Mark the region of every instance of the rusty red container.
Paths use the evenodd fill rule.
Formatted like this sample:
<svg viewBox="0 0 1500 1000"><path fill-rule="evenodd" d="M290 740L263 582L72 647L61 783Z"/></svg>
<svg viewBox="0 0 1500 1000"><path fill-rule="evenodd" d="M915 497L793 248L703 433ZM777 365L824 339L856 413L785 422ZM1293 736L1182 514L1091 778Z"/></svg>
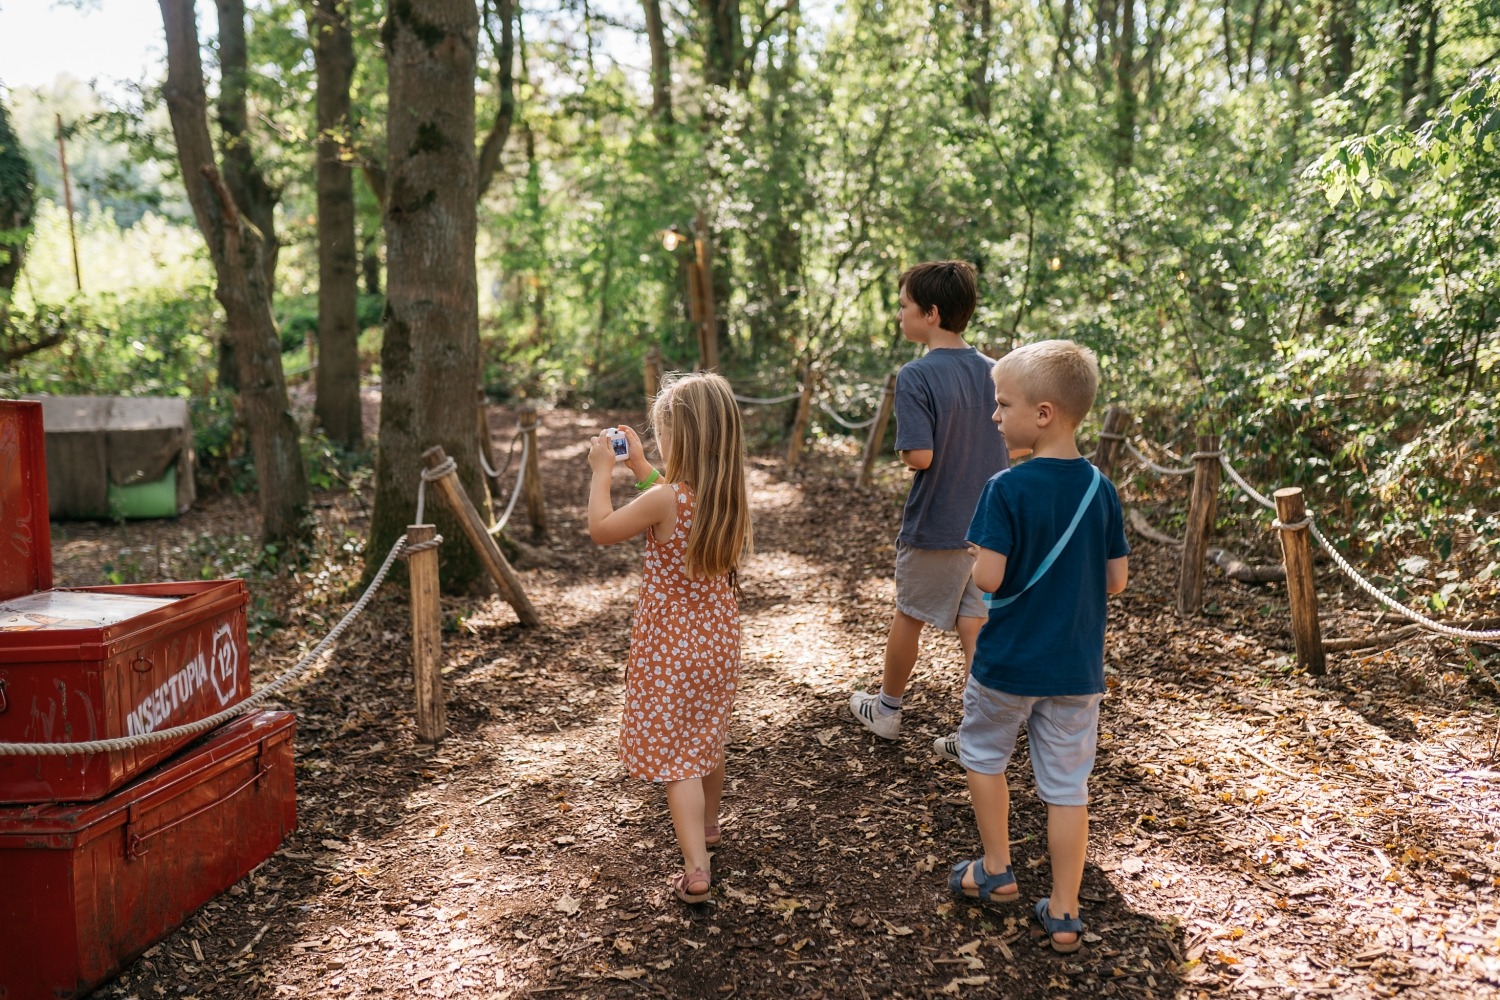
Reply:
<svg viewBox="0 0 1500 1000"><path fill-rule="evenodd" d="M9 1000L57 1000L82 996L181 924L194 910L233 884L275 851L296 825L293 753L294 718L290 713L261 711L231 721L144 778L95 803L0 808L0 974L0 999Z"/></svg>
<svg viewBox="0 0 1500 1000"><path fill-rule="evenodd" d="M250 692L246 613L248 593L242 580L228 580L53 589L40 403L0 401L0 743L73 742L133 735L198 721L244 700ZM102 798L191 742L193 735L123 751L59 756L0 756L0 803L90 801Z"/></svg>

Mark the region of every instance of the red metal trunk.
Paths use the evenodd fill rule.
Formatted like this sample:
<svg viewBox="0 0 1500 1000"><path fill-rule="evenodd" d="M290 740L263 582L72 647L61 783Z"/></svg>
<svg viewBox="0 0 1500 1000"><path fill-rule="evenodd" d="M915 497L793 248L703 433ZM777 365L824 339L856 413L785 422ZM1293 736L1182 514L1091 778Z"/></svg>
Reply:
<svg viewBox="0 0 1500 1000"><path fill-rule="evenodd" d="M191 912L238 880L277 849L296 825L293 762L294 716L283 712L255 712L229 723L148 776L97 803L0 808L0 998L7 1000L57 1000L82 996L181 923Z"/></svg>
<svg viewBox="0 0 1500 1000"><path fill-rule="evenodd" d="M0 401L0 742L75 742L141 734L200 720L244 700L250 692L246 615L248 593L242 580L187 582L53 590L41 404ZM189 736L115 753L56 756L0 756L0 803L92 801L103 797L193 741Z"/></svg>

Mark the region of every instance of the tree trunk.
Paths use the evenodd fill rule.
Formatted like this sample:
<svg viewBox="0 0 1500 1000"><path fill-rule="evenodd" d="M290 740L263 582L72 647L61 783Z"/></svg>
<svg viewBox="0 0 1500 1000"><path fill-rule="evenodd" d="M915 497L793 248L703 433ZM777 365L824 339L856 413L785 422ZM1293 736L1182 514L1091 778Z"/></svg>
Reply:
<svg viewBox="0 0 1500 1000"><path fill-rule="evenodd" d="M359 386L357 296L358 254L355 239L355 206L352 161L347 159L341 138L350 125L350 87L355 65L355 54L348 16L348 0L313 0L310 17L317 82L317 167L316 172L319 254L318 329L319 359L315 377L317 421L331 440L351 449L359 446L363 440Z"/></svg>
<svg viewBox="0 0 1500 1000"><path fill-rule="evenodd" d="M195 219L206 240L216 273L216 295L226 311L227 341L233 345L242 400L257 475L263 538L267 541L295 542L305 538L308 527L308 484L301 456L297 426L289 408L281 364L280 343L272 313L260 232L246 222L217 168L208 126L207 107L193 0L159 0L167 41L168 73L163 95L169 111L183 177Z"/></svg>
<svg viewBox="0 0 1500 1000"><path fill-rule="evenodd" d="M222 137L223 179L240 211L259 231L262 238L261 257L266 286L274 292L280 245L275 226L275 209L281 193L268 185L255 159L248 130L247 89L247 54L244 0L216 0L219 20L219 56L221 79L218 113Z"/></svg>
<svg viewBox="0 0 1500 1000"><path fill-rule="evenodd" d="M1326 92L1332 93L1342 90L1354 69L1354 17L1356 0L1324 0L1322 31L1326 55L1324 70Z"/></svg>
<svg viewBox="0 0 1500 1000"><path fill-rule="evenodd" d="M383 392L376 471L377 490L366 572L371 573L412 518L424 450L439 445L457 462L460 482L471 498L484 496L471 388L478 383L478 308L475 263L477 172L473 137L475 130L474 84L479 18L473 0L428 0L424 4L392 3L383 33L388 65L387 296L385 334L382 348ZM478 554L463 542L462 528L451 514L434 503L426 512L448 542L441 549L443 587L467 591L484 572Z"/></svg>
<svg viewBox="0 0 1500 1000"><path fill-rule="evenodd" d="M670 85L671 81L670 52L665 33L660 0L642 0L651 60L650 76L652 91L652 113L658 136L665 146L671 142L671 127L673 123L673 111Z"/></svg>
<svg viewBox="0 0 1500 1000"><path fill-rule="evenodd" d="M498 95L498 110L494 121L484 140L478 155L477 176L477 193L482 197L489 188L497 169L515 118L516 100L514 77L515 34L514 29L517 12L515 0L495 0L496 19L500 22L501 35L497 41L489 24L489 3L485 4L486 10L485 28L491 42L497 66L496 84Z"/></svg>

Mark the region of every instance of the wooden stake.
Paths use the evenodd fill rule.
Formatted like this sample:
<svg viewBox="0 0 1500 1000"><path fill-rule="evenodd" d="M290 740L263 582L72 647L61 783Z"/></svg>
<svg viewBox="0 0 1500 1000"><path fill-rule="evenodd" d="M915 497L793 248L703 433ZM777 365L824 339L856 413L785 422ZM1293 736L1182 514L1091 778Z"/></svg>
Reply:
<svg viewBox="0 0 1500 1000"><path fill-rule="evenodd" d="M67 214L71 249L73 270L75 278L75 290L81 292L81 275L74 218L74 210L69 167L66 156L63 122L59 112L55 115L56 135L65 202L65 210Z"/></svg>
<svg viewBox="0 0 1500 1000"><path fill-rule="evenodd" d="M662 357L660 347L653 344L646 352L644 366L644 386L646 403L648 408L659 391L662 378Z"/></svg>
<svg viewBox="0 0 1500 1000"><path fill-rule="evenodd" d="M804 369L803 384L789 441L785 464L787 473L793 472L799 463L810 419L811 406L818 375L816 367L810 363Z"/></svg>
<svg viewBox="0 0 1500 1000"><path fill-rule="evenodd" d="M889 419L893 409L895 388L897 377L896 372L887 375L883 388L875 419L864 447L856 480L856 486L863 487L868 485L873 473L873 467L884 439Z"/></svg>
<svg viewBox="0 0 1500 1000"><path fill-rule="evenodd" d="M698 273L700 303L699 308L699 337L701 364L703 370L717 371L719 362L718 324L714 294L712 263L712 249L709 239L709 232L705 214L700 208L695 220L695 261Z"/></svg>
<svg viewBox="0 0 1500 1000"><path fill-rule="evenodd" d="M526 450L526 459L523 485L528 515L534 540L546 536L546 519L543 489L540 473L537 439L538 416L534 408L528 406L521 409L519 415L521 430L525 438Z"/></svg>
<svg viewBox="0 0 1500 1000"><path fill-rule="evenodd" d="M482 386L477 391L477 421L481 454L489 468L498 470L487 415L487 398ZM493 519L493 509L501 500L503 493L503 487L498 476L485 475L491 504L491 514Z"/></svg>
<svg viewBox="0 0 1500 1000"><path fill-rule="evenodd" d="M1188 521L1184 539L1176 611L1181 616L1196 615L1201 608L1208 541L1212 533L1220 467L1217 455L1219 440L1217 435L1198 435L1197 452Z"/></svg>
<svg viewBox="0 0 1500 1000"><path fill-rule="evenodd" d="M1302 491L1298 488L1283 488L1274 493L1285 567L1295 649L1299 663L1313 675L1322 676L1327 672L1318 616L1318 602L1311 548L1310 534L1305 523L1306 511Z"/></svg>
<svg viewBox="0 0 1500 1000"><path fill-rule="evenodd" d="M1107 409L1093 458L1093 463L1106 478L1112 478L1114 471L1114 465L1121 450L1122 439L1114 436L1126 434L1134 418L1124 407L1113 405Z"/></svg>
<svg viewBox="0 0 1500 1000"><path fill-rule="evenodd" d="M438 744L445 733L446 714L441 671L441 616L438 549L434 547L411 553L408 557L412 624L415 709L418 737L423 742ZM434 525L410 525L405 532L409 544L428 541L437 537Z"/></svg>
<svg viewBox="0 0 1500 1000"><path fill-rule="evenodd" d="M440 495L448 505L498 587L503 599L513 607L521 624L531 626L540 624L540 618L523 591L518 578L491 536L458 479L456 472L451 471L434 482ZM428 468L434 468L446 462L448 457L441 446L434 446L423 453L423 459Z"/></svg>

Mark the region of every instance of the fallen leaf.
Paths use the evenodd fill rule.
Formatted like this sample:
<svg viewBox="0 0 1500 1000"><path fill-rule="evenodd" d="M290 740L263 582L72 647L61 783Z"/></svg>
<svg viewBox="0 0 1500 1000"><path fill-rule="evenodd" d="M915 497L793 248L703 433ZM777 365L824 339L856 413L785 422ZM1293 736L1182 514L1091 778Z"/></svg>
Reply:
<svg viewBox="0 0 1500 1000"><path fill-rule="evenodd" d="M553 904L553 909L564 913L571 916L577 913L581 907L580 901L567 894L566 893Z"/></svg>
<svg viewBox="0 0 1500 1000"><path fill-rule="evenodd" d="M980 986L988 984L992 978L987 975L978 975L966 977L955 978L942 988L941 992L950 995L958 995L962 986Z"/></svg>
<svg viewBox="0 0 1500 1000"><path fill-rule="evenodd" d="M649 973L643 968L633 966L611 972L606 977L610 978L624 980L633 980L645 977Z"/></svg>

